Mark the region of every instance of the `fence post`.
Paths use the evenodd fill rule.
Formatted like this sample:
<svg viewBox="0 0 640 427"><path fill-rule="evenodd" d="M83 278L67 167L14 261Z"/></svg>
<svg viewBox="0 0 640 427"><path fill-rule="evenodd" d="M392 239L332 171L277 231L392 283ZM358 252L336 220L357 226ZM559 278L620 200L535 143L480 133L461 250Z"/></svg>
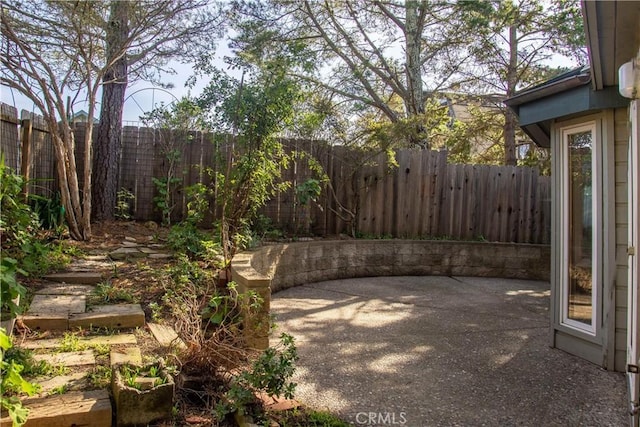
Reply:
<svg viewBox="0 0 640 427"><path fill-rule="evenodd" d="M31 165L31 151L32 129L32 119L23 119L21 122L21 154L22 152L21 161L21 174L24 178L23 191L25 202L28 197L29 191L29 185Z"/></svg>

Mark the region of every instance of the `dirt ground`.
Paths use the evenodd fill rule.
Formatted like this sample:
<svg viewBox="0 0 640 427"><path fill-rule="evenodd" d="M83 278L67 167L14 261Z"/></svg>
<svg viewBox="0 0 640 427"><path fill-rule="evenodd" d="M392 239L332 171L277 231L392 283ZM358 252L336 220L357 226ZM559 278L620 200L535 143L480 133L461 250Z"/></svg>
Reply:
<svg viewBox="0 0 640 427"><path fill-rule="evenodd" d="M168 278L167 268L177 263L175 258L167 259L159 259L143 258L124 261L113 261L103 258L112 251L122 247L125 241L134 241L142 245L165 245L170 230L153 222L116 221L92 224L92 240L80 242L65 239L62 243L79 249L71 265L87 263L103 273L105 277L103 284L106 290L90 297L87 303L96 305L118 303L140 303L145 313L146 321L176 325L167 309L153 312L152 302L162 306ZM177 397L180 412L175 421L159 425L189 425L196 426L213 425L211 397L202 393L180 392ZM158 357L172 357L157 342L146 328L134 331L143 356ZM18 333L23 338L28 337L46 338L62 336L64 332L34 331L18 328ZM45 280L29 278L25 284L32 292L44 286ZM304 416L304 409L291 415L275 414L271 417L290 421L297 417ZM223 390L224 386L216 378L208 377L206 387ZM74 334L92 334L96 331L73 331ZM296 421L292 425L308 425L303 421ZM166 247L160 251L171 252ZM62 270L70 266L61 266Z"/></svg>

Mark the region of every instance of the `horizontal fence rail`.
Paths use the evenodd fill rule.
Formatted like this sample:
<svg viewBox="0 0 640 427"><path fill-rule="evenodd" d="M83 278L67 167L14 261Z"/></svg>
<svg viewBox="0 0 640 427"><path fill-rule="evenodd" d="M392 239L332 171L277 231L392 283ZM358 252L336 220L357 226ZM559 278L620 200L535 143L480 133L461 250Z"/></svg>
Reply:
<svg viewBox="0 0 640 427"><path fill-rule="evenodd" d="M288 168L282 170L282 179L291 183L288 190L277 193L260 211L275 227L289 233L328 235L348 234L369 237L434 238L548 244L550 239L550 178L539 175L537 168L448 164L446 151L412 150L398 150L394 162L389 161L386 154L370 153L341 146L332 146L323 141L286 140L282 143L293 159ZM30 163L30 192L52 198L57 190L55 160L51 139L40 118L24 111L19 120L15 108L1 104L0 147L5 158L5 164L20 173ZM153 181L167 175L168 162L158 129L125 126L123 130L118 189L125 189L134 195L130 213L134 219L159 221L162 215L155 207L154 198L158 193ZM191 131L188 140L175 146L180 152L174 175L181 180L171 196L175 206L172 221L183 220L187 213L187 199L184 188L197 183L212 186L212 176L204 170L223 171L230 145L215 141L211 134ZM311 178L321 180L323 188L321 196L309 205L301 205L296 198L296 188ZM86 124L76 122L74 129L76 141L83 141ZM83 166L82 143L76 146L77 167L80 172ZM216 215L213 208L205 218L203 225L213 225ZM210 199L210 206L215 206L215 193Z"/></svg>

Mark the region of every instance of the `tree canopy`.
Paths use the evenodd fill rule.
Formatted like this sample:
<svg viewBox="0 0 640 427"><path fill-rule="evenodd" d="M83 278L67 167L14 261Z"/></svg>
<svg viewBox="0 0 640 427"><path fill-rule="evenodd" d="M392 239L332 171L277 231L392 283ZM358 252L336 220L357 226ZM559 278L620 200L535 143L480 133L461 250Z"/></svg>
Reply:
<svg viewBox="0 0 640 427"><path fill-rule="evenodd" d="M2 3L3 66L0 82L29 98L44 115L53 136L63 203L74 238L90 238L91 210L97 219L111 219L114 214L124 97L129 82L140 79L160 84L160 74L170 71L171 59L193 64L197 73L215 77L200 99L201 107L211 113L218 130L234 132L248 143L270 141L251 136L294 131L300 136L321 134L341 141L388 150L394 147L448 148L458 162L484 158L472 152L481 137L492 163L500 156L505 164L516 164L517 118L499 102L521 88L563 71L552 60L562 57L578 62L585 60L582 21L579 6L571 0L405 1L386 0L302 1L272 0L223 3L201 0L51 2L42 0ZM76 171L74 135L67 121L74 103L84 98L88 103L88 124L83 172ZM229 67L245 70L247 80L237 81L211 68L215 43L224 35L226 30L236 57L227 59ZM458 99L470 105L466 124L457 123L447 109ZM100 107L96 143L92 145L93 125L98 103ZM262 115L267 107L279 123L271 123ZM487 107L482 99L498 100Z"/></svg>
<svg viewBox="0 0 640 427"><path fill-rule="evenodd" d="M459 95L486 95L511 96L517 89L563 70L550 66L552 57L562 56L577 61L584 60L582 25L579 5L566 0L470 1L371 1L357 0L337 2L323 1L291 2L274 0L267 2L235 2L233 21L238 32L234 40L239 57L252 61L273 51L295 46L291 51L300 58L299 65L291 70L293 76L308 85L316 97L323 99L322 107L329 105L359 125L352 129L351 138L378 139L380 126L390 127L385 132L396 139L393 143L436 148L430 137L437 113L428 111L428 106ZM503 115L503 140L507 140L504 163L515 163L515 118L503 107L496 113Z"/></svg>

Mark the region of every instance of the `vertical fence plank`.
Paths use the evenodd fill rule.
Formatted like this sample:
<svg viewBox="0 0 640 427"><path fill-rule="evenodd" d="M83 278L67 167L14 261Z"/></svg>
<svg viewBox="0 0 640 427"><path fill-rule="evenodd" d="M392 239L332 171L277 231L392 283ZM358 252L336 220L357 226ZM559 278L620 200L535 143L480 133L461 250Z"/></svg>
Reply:
<svg viewBox="0 0 640 427"><path fill-rule="evenodd" d="M124 126L122 133L122 147L120 155L118 187L117 191L125 190L132 194L134 198L128 201L130 207L128 212L123 212L123 214L130 215L135 218L136 205L139 200L136 185L136 178L138 170L137 165L137 158L138 136L140 128L131 126Z"/></svg>
<svg viewBox="0 0 640 427"><path fill-rule="evenodd" d="M536 219L533 223L538 227L537 229L536 242L546 244L550 243L550 223L551 201L551 177L538 177L538 185L536 189L536 196L538 200L536 205L537 207L535 215Z"/></svg>
<svg viewBox="0 0 640 427"><path fill-rule="evenodd" d="M500 237L499 230L499 213L501 208L499 196L500 192L499 181L501 173L499 168L492 168L489 173L488 186L489 184L488 194L489 198L486 205L487 211L487 223L488 237L490 241L499 241Z"/></svg>
<svg viewBox="0 0 640 427"><path fill-rule="evenodd" d="M202 147L202 162L203 168L201 178L201 182L209 189L215 190L215 173L217 169L218 162L217 155L217 141L214 135L208 133L204 135ZM209 209L205 213L203 220L203 226L212 226L215 220L216 204L216 195L214 190L207 197L207 201L209 205Z"/></svg>
<svg viewBox="0 0 640 427"><path fill-rule="evenodd" d="M9 167L15 172L20 173L20 143L18 127L19 123L18 117L18 113L16 108L7 104L1 103L0 106L0 151L4 157L5 165Z"/></svg>
<svg viewBox="0 0 640 427"><path fill-rule="evenodd" d="M481 236L486 239L490 239L490 230L489 219L490 215L489 206L489 194L490 190L489 186L490 180L490 167L486 165L481 165L476 169L478 173L474 179L476 182L476 219L476 236Z"/></svg>
<svg viewBox="0 0 640 427"><path fill-rule="evenodd" d="M58 188L56 180L57 174L55 170L55 156L50 134L46 126L43 118L25 110L21 110L22 119L32 120L32 138L31 145L32 153L31 176L31 182L30 193L50 198L54 197Z"/></svg>
<svg viewBox="0 0 640 427"><path fill-rule="evenodd" d="M422 150L411 150L409 158L409 168L408 197L405 203L405 215L407 219L407 235L412 238L420 235L420 218L422 211L420 202L422 195L423 182L422 157Z"/></svg>
<svg viewBox="0 0 640 427"><path fill-rule="evenodd" d="M385 153L379 153L376 157L375 161L377 165L375 170L376 182L375 190L376 194L376 223L374 233L379 236L386 234L385 231L388 230L387 223L391 224L392 218L392 214L390 213L389 204L386 199L386 188L389 175L388 170L387 157Z"/></svg>
<svg viewBox="0 0 640 427"><path fill-rule="evenodd" d="M389 160L386 153L380 153L377 158L380 165L379 172L383 178L380 189L381 193L381 198L383 217L382 228L379 232L380 235L386 234L393 235L393 229L396 222L395 212L394 197L395 177L396 173Z"/></svg>
<svg viewBox="0 0 640 427"><path fill-rule="evenodd" d="M459 195L463 200L463 208L461 218L461 236L465 239L471 239L476 237L473 232L473 222L475 218L473 207L474 207L476 194L473 192L472 183L474 172L474 167L471 165L464 165L462 179L462 194Z"/></svg>
<svg viewBox="0 0 640 427"><path fill-rule="evenodd" d="M421 169L422 174L420 192L418 200L416 201L419 207L419 211L420 213L417 219L417 238L424 238L428 233L428 226L430 219L431 207L429 203L429 199L431 186L431 151L427 150L422 150L420 155Z"/></svg>
<svg viewBox="0 0 640 427"><path fill-rule="evenodd" d="M410 177L410 172L408 162L408 150L399 150L397 153L397 158L398 166L396 175L394 191L395 193L394 201L395 215L395 231L394 235L398 237L402 237L406 235L407 229L406 224L405 201L407 197L407 188Z"/></svg>
<svg viewBox="0 0 640 427"><path fill-rule="evenodd" d="M137 149L137 164L136 189L136 219L145 220L153 220L157 221L161 219L160 214L156 212L153 198L155 194L155 185L152 178L159 178L159 174L155 169L155 157L156 147L154 130L147 128L141 128L140 131Z"/></svg>

